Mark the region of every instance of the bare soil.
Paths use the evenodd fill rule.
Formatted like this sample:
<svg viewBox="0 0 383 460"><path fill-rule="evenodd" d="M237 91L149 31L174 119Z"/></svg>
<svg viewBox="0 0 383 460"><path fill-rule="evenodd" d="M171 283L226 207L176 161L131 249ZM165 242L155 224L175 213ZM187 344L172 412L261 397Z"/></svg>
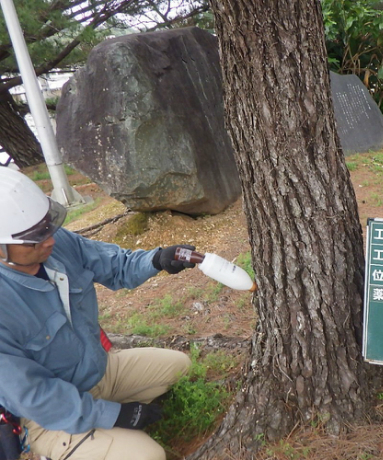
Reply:
<svg viewBox="0 0 383 460"><path fill-rule="evenodd" d="M161 318L161 324L168 327L167 335L157 338L169 344L180 342L185 346L185 340L203 340L208 337L227 338L230 343L237 343L233 352L241 355L244 362L248 353L248 344L254 330L256 315L252 305L250 293L231 290L206 277L198 268L186 270L177 275L169 275L162 273L136 289L111 292L101 286L97 286L102 326L114 337L132 335L132 317L138 313L149 318L153 307L162 299L169 298L174 302L181 301L182 307L179 315ZM108 196L95 184L77 173L69 176L71 183L83 197L90 196L96 204L94 208L67 225L68 229L82 233L86 236L108 242L116 242L121 246L133 249L141 248L146 249L183 243L194 245L200 253L210 252L216 253L229 260L236 262L239 256L250 251L246 222L240 199L219 215L194 218L169 211L151 214L147 223L147 228L143 233L136 235L129 234L125 229L135 213L130 213L113 222L101 226L91 236L82 229L126 212L125 206ZM257 459L292 459L321 458L325 460L354 460L383 459L383 428L379 425L367 424L359 427L350 427L350 432L339 438L328 437L319 427L306 427L293 432L287 439L277 444L267 446ZM375 152L346 158L357 198L361 223L364 230L368 217L383 217L383 152ZM233 370L233 375L238 376L239 367ZM190 445L185 454L195 447ZM39 183L49 189L48 184ZM377 412L382 410L377 404Z"/></svg>

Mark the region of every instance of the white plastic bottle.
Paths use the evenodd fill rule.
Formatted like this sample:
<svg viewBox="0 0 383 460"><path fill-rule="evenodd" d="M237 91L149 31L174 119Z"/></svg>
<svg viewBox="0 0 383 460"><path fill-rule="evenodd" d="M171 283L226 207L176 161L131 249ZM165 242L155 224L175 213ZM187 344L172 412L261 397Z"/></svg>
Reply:
<svg viewBox="0 0 383 460"><path fill-rule="evenodd" d="M183 248L177 248L175 259L196 263L198 264L198 268L206 275L219 282L233 289L255 291L257 288L256 284L251 278L245 270L238 266L215 254L209 253L203 255L195 251Z"/></svg>

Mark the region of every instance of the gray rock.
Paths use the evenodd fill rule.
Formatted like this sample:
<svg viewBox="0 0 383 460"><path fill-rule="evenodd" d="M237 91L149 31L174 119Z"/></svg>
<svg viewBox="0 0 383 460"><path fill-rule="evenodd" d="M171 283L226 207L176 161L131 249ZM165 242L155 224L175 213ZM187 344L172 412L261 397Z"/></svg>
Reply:
<svg viewBox="0 0 383 460"><path fill-rule="evenodd" d="M65 162L72 165L97 183L109 194L136 211L173 210L193 215L218 213L239 198L241 191L231 143L224 127L222 88L218 51L216 38L206 31L194 27L168 31L129 35L105 41L93 49L84 68L76 72L73 78L65 84L57 110L57 141Z"/></svg>
<svg viewBox="0 0 383 460"><path fill-rule="evenodd" d="M204 303L198 302L193 302L192 306L192 310L193 309L197 311L203 311L205 308L203 304Z"/></svg>

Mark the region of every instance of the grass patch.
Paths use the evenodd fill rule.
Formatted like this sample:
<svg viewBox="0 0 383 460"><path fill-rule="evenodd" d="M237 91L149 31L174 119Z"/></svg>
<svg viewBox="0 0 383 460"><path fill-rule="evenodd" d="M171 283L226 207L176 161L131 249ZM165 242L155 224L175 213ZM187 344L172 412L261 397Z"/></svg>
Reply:
<svg viewBox="0 0 383 460"><path fill-rule="evenodd" d="M381 207L383 203L383 199L382 194L378 193L371 193L370 196L372 202L372 206L379 207Z"/></svg>
<svg viewBox="0 0 383 460"><path fill-rule="evenodd" d="M41 164L25 168L21 171L26 175L38 185L45 194L48 194L52 192L53 186L48 168L45 163L39 163ZM63 166L66 175L68 179L70 186L79 185L83 185L88 184L92 181L88 177L84 176L79 176L76 170L65 164Z"/></svg>
<svg viewBox="0 0 383 460"><path fill-rule="evenodd" d="M206 300L208 303L213 302L215 302L219 300L219 296L222 290L225 286L221 283L217 282L213 283L209 285L208 289L206 291Z"/></svg>
<svg viewBox="0 0 383 460"><path fill-rule="evenodd" d="M176 452L178 447L195 438L205 435L213 430L221 416L226 411L231 400L231 395L222 383L207 381L206 377L208 369L205 363L199 359L200 353L197 347L191 347L191 355L192 365L189 374L181 379L175 384L164 403L163 408L164 417L157 425L151 434L165 449L179 456L180 452Z"/></svg>
<svg viewBox="0 0 383 460"><path fill-rule="evenodd" d="M160 337L169 334L170 327L161 323L160 319L170 319L179 317L184 312L185 308L182 301L174 301L169 293L163 299L159 299L149 305L146 312L144 314L135 312L126 320L126 331L131 334L142 335L148 337Z"/></svg>
<svg viewBox="0 0 383 460"><path fill-rule="evenodd" d="M225 286L219 282L213 281L207 285L206 289L191 287L188 289L186 297L194 299L198 299L202 301L207 303L207 304L215 302L219 299L219 295Z"/></svg>
<svg viewBox="0 0 383 460"><path fill-rule="evenodd" d="M36 181L45 180L49 180L51 179L48 168L45 164L40 164L35 170L28 174L27 172L27 174L29 178L36 182ZM67 165L64 165L64 170L67 176L68 176L72 175L76 173L76 171Z"/></svg>
<svg viewBox="0 0 383 460"><path fill-rule="evenodd" d="M238 265L246 271L253 280L255 276L255 274L252 267L252 262L251 253L249 250L248 252L239 254L237 258L236 264Z"/></svg>
<svg viewBox="0 0 383 460"><path fill-rule="evenodd" d="M346 165L349 171L354 171L358 168L358 164L355 162L347 162L346 160Z"/></svg>
<svg viewBox="0 0 383 460"><path fill-rule="evenodd" d="M208 354L203 358L202 363L208 372L217 375L221 378L226 377L230 374L231 371L237 367L240 361L238 357L231 354L227 354L224 350L219 350Z"/></svg>
<svg viewBox="0 0 383 460"><path fill-rule="evenodd" d="M103 327L112 333L121 333L139 335L152 338L157 338L169 334L171 327L161 323L161 320L177 318L181 315L185 313L185 306L182 300L174 301L171 295L167 294L164 298L156 300L149 304L143 313L135 311L126 312L120 317L111 315L106 306L100 305L100 313L99 318L102 323ZM131 292L128 288L117 292L115 295L121 298L127 297Z"/></svg>
<svg viewBox="0 0 383 460"><path fill-rule="evenodd" d="M350 172L352 172L358 169L363 167L367 167L371 171L379 176L383 174L383 149L378 151L371 151L367 153L351 155L346 158L346 165Z"/></svg>
<svg viewBox="0 0 383 460"><path fill-rule="evenodd" d="M31 179L36 182L36 181L45 180L51 180L50 175L48 171L36 171L31 175Z"/></svg>
<svg viewBox="0 0 383 460"><path fill-rule="evenodd" d="M188 296L193 299L196 299L202 297L205 291L203 288L193 286L188 288Z"/></svg>
<svg viewBox="0 0 383 460"><path fill-rule="evenodd" d="M381 155L376 155L370 159L369 164L368 162L369 169L376 173L377 174L381 175L383 172L383 154Z"/></svg>
<svg viewBox="0 0 383 460"><path fill-rule="evenodd" d="M55 96L55 97L46 98L45 101L46 104L49 110L55 110L57 105L60 98L59 96Z"/></svg>
<svg viewBox="0 0 383 460"><path fill-rule="evenodd" d="M196 334L197 330L196 325L191 322L186 322L182 327L182 333L186 335L192 335Z"/></svg>
<svg viewBox="0 0 383 460"><path fill-rule="evenodd" d="M247 292L244 292L240 297L237 302L237 306L240 311L244 310L244 309L249 307L251 303L251 293Z"/></svg>
<svg viewBox="0 0 383 460"><path fill-rule="evenodd" d="M113 314L105 308L104 309L101 303L100 308L99 321L103 328L107 329L109 333L121 334L126 333L127 326L125 318L120 314Z"/></svg>
<svg viewBox="0 0 383 460"><path fill-rule="evenodd" d="M170 329L168 326L157 323L153 323L148 321L142 314L134 313L128 320L125 326L125 333L136 335L140 335L146 337L150 337L157 338L168 334Z"/></svg>
<svg viewBox="0 0 383 460"><path fill-rule="evenodd" d="M274 445L270 447L266 448L266 454L272 458L285 458L291 460L302 460L307 458L311 452L310 447L301 447L297 448L287 441L285 440L281 440Z"/></svg>
<svg viewBox="0 0 383 460"><path fill-rule="evenodd" d="M89 212L97 208L101 200L101 198L96 198L94 201L88 204L77 207L73 209L69 210L63 225L65 226L66 225L78 219L84 214Z"/></svg>
<svg viewBox="0 0 383 460"><path fill-rule="evenodd" d="M175 318L184 312L185 308L183 303L181 300L177 301L174 301L171 295L167 294L163 299L160 299L149 305L148 309L149 311L149 318L152 320L157 320L163 318Z"/></svg>

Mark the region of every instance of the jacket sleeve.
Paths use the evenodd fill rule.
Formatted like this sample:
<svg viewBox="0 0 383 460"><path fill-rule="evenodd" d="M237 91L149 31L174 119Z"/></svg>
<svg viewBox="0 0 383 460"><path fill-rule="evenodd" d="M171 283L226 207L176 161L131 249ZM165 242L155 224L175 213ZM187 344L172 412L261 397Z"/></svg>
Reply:
<svg viewBox="0 0 383 460"><path fill-rule="evenodd" d="M64 229L60 229L55 236L57 242L58 250L62 249L65 256L82 263L83 268L90 270L94 273L94 281L114 290L122 288L132 289L140 285L150 278L160 273L152 264L153 257L159 248L147 251L139 249L135 251L121 248L117 245L88 239L76 234L70 232Z"/></svg>
<svg viewBox="0 0 383 460"><path fill-rule="evenodd" d="M61 379L56 378L50 371L34 361L26 357L22 349L12 340L7 332L2 328L0 346L0 386L1 390L0 401L12 413L17 416L21 416L33 420L46 429L53 430L62 430L72 434L85 432L95 428L101 428L108 429L112 428L120 411L121 404L100 399L95 400L89 392L80 393L75 386Z"/></svg>

